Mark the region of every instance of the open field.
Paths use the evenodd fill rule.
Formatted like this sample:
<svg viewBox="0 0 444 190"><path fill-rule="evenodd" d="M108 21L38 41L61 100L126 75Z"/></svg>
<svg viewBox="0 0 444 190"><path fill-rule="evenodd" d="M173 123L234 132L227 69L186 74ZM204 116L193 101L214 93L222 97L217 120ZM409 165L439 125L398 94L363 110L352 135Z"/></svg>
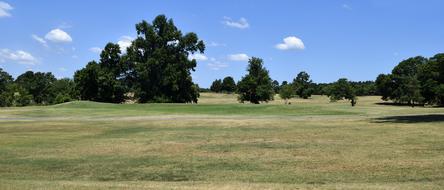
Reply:
<svg viewBox="0 0 444 190"><path fill-rule="evenodd" d="M309 100L291 99L292 105L283 105L282 99L259 105L237 103L234 95L209 94L203 93L198 104L166 104L118 105L87 102L76 102L44 107L0 108L0 189L442 189L444 185L444 108L432 108L379 105L379 97L359 97L357 106L352 108L348 102L330 103L326 97L316 96Z"/></svg>

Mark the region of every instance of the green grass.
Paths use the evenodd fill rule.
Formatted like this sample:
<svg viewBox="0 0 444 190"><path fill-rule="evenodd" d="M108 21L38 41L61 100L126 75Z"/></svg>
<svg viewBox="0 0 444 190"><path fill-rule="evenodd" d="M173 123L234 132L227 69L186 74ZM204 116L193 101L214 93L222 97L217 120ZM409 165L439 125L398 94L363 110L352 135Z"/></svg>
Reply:
<svg viewBox="0 0 444 190"><path fill-rule="evenodd" d="M378 105L379 97L360 97L357 107L352 107L346 102L330 103L326 97L316 96L309 100L291 99L292 105L284 105L280 99L262 105L238 104L233 95L202 94L199 104L164 104L120 105L89 102L76 102L44 107L0 108L0 189L441 189L444 184L444 118L444 108L431 108Z"/></svg>

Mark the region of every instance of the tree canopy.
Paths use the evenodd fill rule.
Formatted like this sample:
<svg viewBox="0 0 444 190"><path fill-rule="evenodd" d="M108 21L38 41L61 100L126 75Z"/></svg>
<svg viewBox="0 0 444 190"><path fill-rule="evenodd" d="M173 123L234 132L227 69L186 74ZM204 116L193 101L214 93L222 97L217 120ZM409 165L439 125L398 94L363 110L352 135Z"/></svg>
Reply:
<svg viewBox="0 0 444 190"><path fill-rule="evenodd" d="M293 81L293 83L296 96L297 95L301 98L306 99L310 97L313 93L314 89L312 87L312 80L310 80L310 75L307 73L303 71L297 75L297 76Z"/></svg>
<svg viewBox="0 0 444 190"><path fill-rule="evenodd" d="M336 101L345 99L350 101L351 105L354 106L356 105L356 100L357 100L355 92L350 82L345 78L342 78L337 81L338 82L333 83L328 95L329 96L331 101Z"/></svg>
<svg viewBox="0 0 444 190"><path fill-rule="evenodd" d="M444 54L438 54L429 59L419 56L407 59L401 62L392 70L391 74L380 74L376 80L376 89L378 93L382 95L382 100L392 100L396 103L404 104L408 104L413 106L417 104L444 105L444 101L442 92L444 81Z"/></svg>
<svg viewBox="0 0 444 190"><path fill-rule="evenodd" d="M259 58L253 57L249 60L249 64L247 69L248 73L239 81L238 85L239 101L241 102L250 101L251 103L258 104L261 102L267 102L273 99L274 94L274 90L272 84L272 80L269 76L269 72L263 66L263 60Z"/></svg>
<svg viewBox="0 0 444 190"><path fill-rule="evenodd" d="M175 102L179 103L192 102L197 102L198 95L198 87L192 82L191 71L195 71L196 63L196 59L188 60L189 55L195 53L203 53L205 49L203 41L199 39L195 33L188 33L184 35L175 25L172 19L168 19L163 15L159 15L150 23L143 21L136 25L137 37L127 49L127 57L126 61L129 66L128 76L133 83L130 88L134 90L136 96L140 102Z"/></svg>

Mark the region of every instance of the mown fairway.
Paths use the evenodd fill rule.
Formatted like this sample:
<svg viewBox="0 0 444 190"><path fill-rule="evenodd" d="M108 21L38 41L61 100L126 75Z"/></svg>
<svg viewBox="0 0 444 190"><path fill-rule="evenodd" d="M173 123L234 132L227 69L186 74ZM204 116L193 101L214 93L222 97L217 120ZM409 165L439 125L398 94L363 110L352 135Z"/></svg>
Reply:
<svg viewBox="0 0 444 190"><path fill-rule="evenodd" d="M444 108L430 108L378 105L379 97L360 97L356 108L345 102L329 103L328 98L317 96L310 100L293 99L291 105L283 105L281 100L259 105L239 104L233 95L201 94L200 104L169 104L117 105L86 102L77 102L45 107L0 108L0 189L298 189L440 189L444 187Z"/></svg>

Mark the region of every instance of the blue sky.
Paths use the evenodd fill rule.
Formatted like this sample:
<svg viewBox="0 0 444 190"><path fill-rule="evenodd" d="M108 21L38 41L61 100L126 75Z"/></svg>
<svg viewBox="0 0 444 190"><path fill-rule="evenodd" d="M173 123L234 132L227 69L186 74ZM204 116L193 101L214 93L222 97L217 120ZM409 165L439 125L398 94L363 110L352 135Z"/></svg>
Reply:
<svg viewBox="0 0 444 190"><path fill-rule="evenodd" d="M343 76L352 80L374 80L379 73L387 73L401 60L417 55L430 56L444 51L444 0L325 0L289 0L259 1L255 0L193 1L166 0L158 1L114 1L110 0L82 1L58 1L54 0L30 1L0 0L0 67L15 76L29 70L51 72L57 77L71 77L75 71L85 66L88 61L97 60L100 54L96 52L108 42L114 42L126 46L130 39L136 36L134 25L142 20L152 21L156 15L163 14L172 19L183 32L194 32L206 42L207 47L204 55L195 56L199 59L193 78L201 87L208 87L214 79L231 75L238 81L245 73L247 58L253 56L262 58L273 79L291 81L299 71L307 71L315 82L332 82Z"/></svg>

